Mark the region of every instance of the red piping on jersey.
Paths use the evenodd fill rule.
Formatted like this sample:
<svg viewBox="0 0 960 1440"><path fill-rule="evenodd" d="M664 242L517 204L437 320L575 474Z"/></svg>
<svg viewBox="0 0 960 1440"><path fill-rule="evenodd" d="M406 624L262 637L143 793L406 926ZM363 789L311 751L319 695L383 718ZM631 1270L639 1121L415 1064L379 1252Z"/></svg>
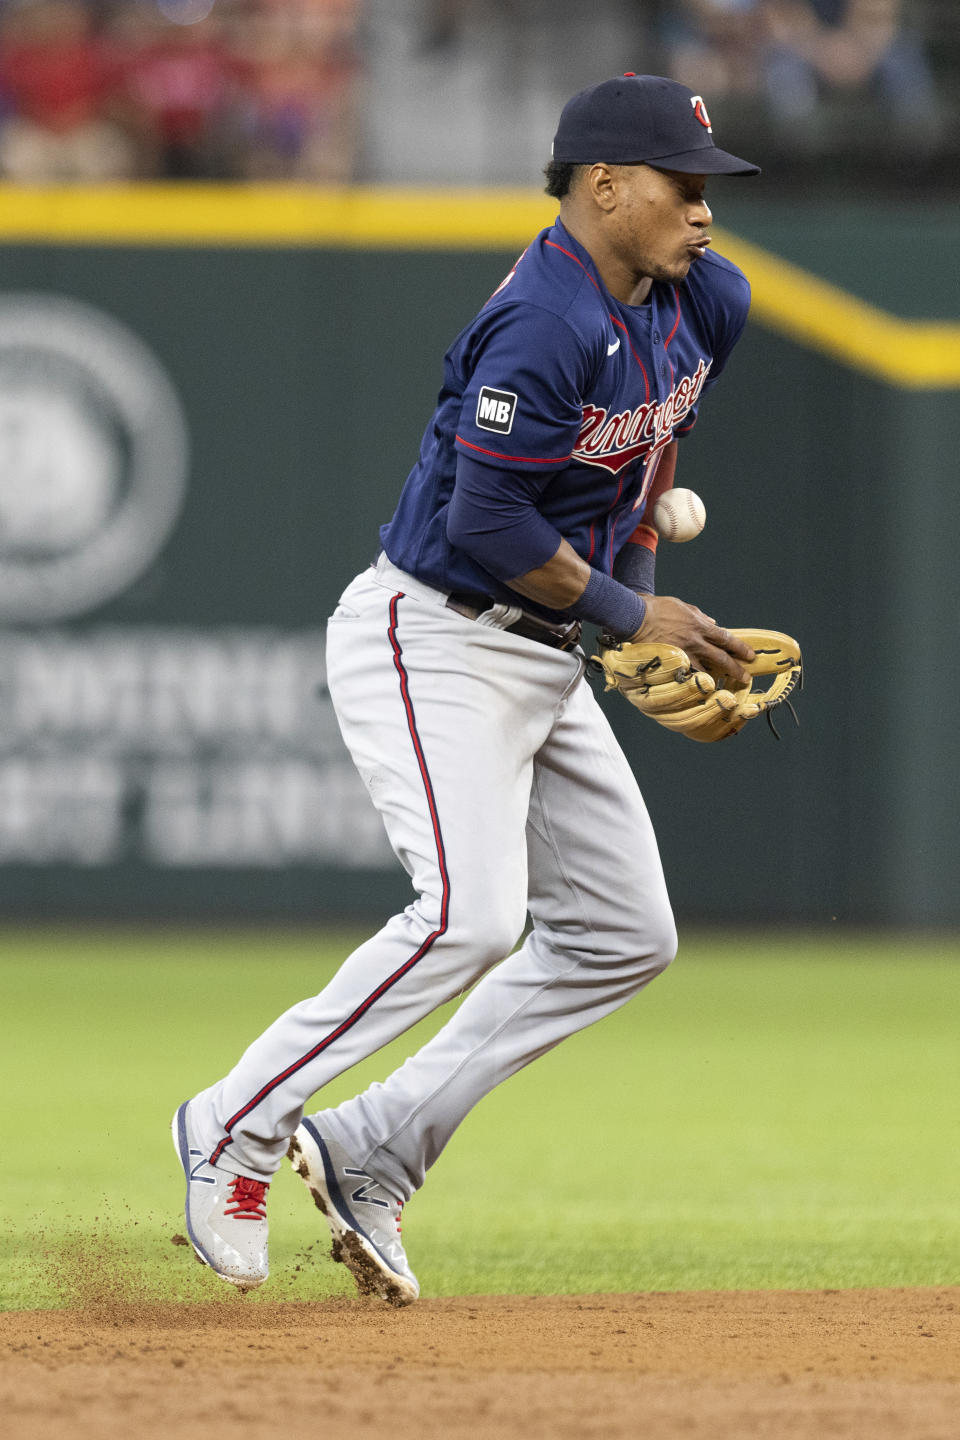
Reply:
<svg viewBox="0 0 960 1440"><path fill-rule="evenodd" d="M504 455L500 452L490 450L467 441L457 433L454 439L459 443L482 454L490 455L503 460L521 463L530 463L551 464L557 466L572 458L572 453L562 457L545 459L533 457L523 457Z"/></svg>
<svg viewBox="0 0 960 1440"><path fill-rule="evenodd" d="M640 368L643 375L645 387L645 402L649 402L650 396L650 387L647 373L637 352L633 346L631 338L625 324L611 313L609 317L613 324L624 331L631 352Z"/></svg>
<svg viewBox="0 0 960 1440"><path fill-rule="evenodd" d="M545 245L555 248L572 260L581 268L594 285L595 289L600 293L600 288L595 278L592 276L587 268L579 258L571 252L555 242L546 240Z"/></svg>
<svg viewBox="0 0 960 1440"><path fill-rule="evenodd" d="M644 376L645 390L645 401L649 401L650 395L649 382L646 371L633 345L625 324L610 313L609 317L613 323L625 332L630 349ZM545 245L555 248L572 260L582 269L600 295L600 288L596 280L575 254L555 242L546 240Z"/></svg>
<svg viewBox="0 0 960 1440"><path fill-rule="evenodd" d="M617 524L616 518L610 526L609 545L609 570L612 575L614 560L614 542ZM612 514L616 507L620 499L622 493L625 476L621 471L621 474L616 495L612 503L608 508L608 515Z"/></svg>
<svg viewBox="0 0 960 1440"><path fill-rule="evenodd" d="M388 635L398 676L407 724L423 785L432 827L442 885L442 894L439 923L411 957L389 976L342 1022L307 1053L272 1079L249 1101L228 1120L224 1126L225 1134L211 1155L209 1163L214 1165L232 1139L232 1129L278 1086L313 1060L361 1019L371 1007L416 965L448 927L450 888L442 836L434 793L416 724L415 715L409 691L408 676L402 661L402 650L397 635L397 606L404 592L397 592L391 599Z"/></svg>
<svg viewBox="0 0 960 1440"><path fill-rule="evenodd" d="M667 352L669 345L679 326L681 317L680 297L678 287L673 287L677 305L677 313L675 322L670 334L664 344L664 352ZM671 389L673 388L675 379L675 370L669 356L667 354L667 360L670 367Z"/></svg>
<svg viewBox="0 0 960 1440"><path fill-rule="evenodd" d="M513 279L517 268L527 253L529 246L527 246L521 253L517 260L509 272L490 295L482 308L485 308Z"/></svg>
<svg viewBox="0 0 960 1440"><path fill-rule="evenodd" d="M675 323L664 345L665 350L668 348L679 326L681 318L681 308L679 288L674 286L674 292L677 305L677 311Z"/></svg>

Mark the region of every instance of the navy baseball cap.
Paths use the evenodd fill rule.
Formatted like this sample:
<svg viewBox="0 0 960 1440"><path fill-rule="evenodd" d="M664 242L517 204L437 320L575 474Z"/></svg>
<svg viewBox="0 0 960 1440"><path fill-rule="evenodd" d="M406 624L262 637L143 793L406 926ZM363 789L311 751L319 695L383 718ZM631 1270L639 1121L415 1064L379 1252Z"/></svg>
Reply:
<svg viewBox="0 0 960 1440"><path fill-rule="evenodd" d="M759 173L759 167L716 147L711 124L703 98L681 83L663 77L629 73L580 91L563 107L551 154L556 162L629 164L645 163L654 168L697 174L751 175Z"/></svg>

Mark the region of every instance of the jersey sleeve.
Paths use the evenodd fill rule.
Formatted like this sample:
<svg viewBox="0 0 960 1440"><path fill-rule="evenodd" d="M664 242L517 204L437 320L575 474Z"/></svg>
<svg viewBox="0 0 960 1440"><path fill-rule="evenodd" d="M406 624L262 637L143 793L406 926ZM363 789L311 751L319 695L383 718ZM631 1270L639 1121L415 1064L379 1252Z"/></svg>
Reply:
<svg viewBox="0 0 960 1440"><path fill-rule="evenodd" d="M481 312L462 357L467 377L455 442L458 451L488 465L518 470L547 471L559 469L570 459L582 423L582 397L587 385L589 367L585 349L575 332L562 317L536 305L523 302L496 307L492 312Z"/></svg>
<svg viewBox="0 0 960 1440"><path fill-rule="evenodd" d="M709 261L713 283L703 304L702 316L710 328L713 354L709 373L696 402L675 431L677 438L683 438L694 428L698 415L700 401L716 384L745 328L751 303L750 285L744 273L722 257L710 256Z"/></svg>
<svg viewBox="0 0 960 1440"><path fill-rule="evenodd" d="M704 393L708 392L716 383L725 366L734 347L740 338L747 322L751 300L750 285L739 270L736 276L740 283L726 305L718 306L716 348L710 374L704 388Z"/></svg>
<svg viewBox="0 0 960 1440"><path fill-rule="evenodd" d="M555 554L562 540L560 533L537 509L541 491L555 472L537 473L486 465L464 452L458 456L456 481L447 512L446 537L497 578L506 582L543 565Z"/></svg>

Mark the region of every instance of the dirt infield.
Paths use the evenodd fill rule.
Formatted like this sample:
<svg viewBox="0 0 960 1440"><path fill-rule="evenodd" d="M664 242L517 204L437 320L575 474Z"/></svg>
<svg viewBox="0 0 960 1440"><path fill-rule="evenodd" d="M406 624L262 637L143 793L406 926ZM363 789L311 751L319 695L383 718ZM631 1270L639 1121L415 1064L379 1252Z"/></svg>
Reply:
<svg viewBox="0 0 960 1440"><path fill-rule="evenodd" d="M249 1440L288 1434L400 1440L633 1437L655 1440L741 1440L745 1437L848 1437L867 1440L955 1440L960 1431L960 1288L802 1292L732 1292L564 1297L474 1297L425 1301L398 1311L372 1301L254 1304L231 1292L210 1305L139 1305L128 1301L66 1311L0 1313L0 1411L8 1440L128 1440L209 1440L217 1421Z"/></svg>

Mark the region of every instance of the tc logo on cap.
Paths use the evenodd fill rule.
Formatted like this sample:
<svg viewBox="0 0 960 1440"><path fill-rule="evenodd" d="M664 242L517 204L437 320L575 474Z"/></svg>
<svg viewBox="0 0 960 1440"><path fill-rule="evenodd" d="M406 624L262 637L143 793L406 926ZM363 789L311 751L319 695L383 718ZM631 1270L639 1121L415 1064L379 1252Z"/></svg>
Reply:
<svg viewBox="0 0 960 1440"><path fill-rule="evenodd" d="M690 102L693 108L696 119L712 134L712 125L702 97L698 95L691 95Z"/></svg>

